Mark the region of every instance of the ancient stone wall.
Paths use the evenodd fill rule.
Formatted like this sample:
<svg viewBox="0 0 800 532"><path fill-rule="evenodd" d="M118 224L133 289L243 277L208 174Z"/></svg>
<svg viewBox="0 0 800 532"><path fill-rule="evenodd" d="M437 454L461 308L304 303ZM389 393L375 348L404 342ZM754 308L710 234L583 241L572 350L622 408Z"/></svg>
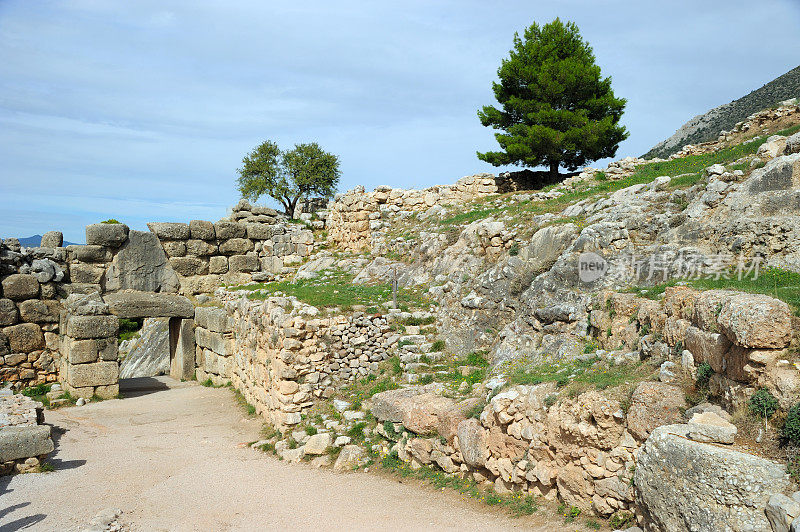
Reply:
<svg viewBox="0 0 800 532"><path fill-rule="evenodd" d="M394 216L406 217L437 205L443 205L464 203L495 194L516 190L516 184L513 178L496 176L492 174L477 174L459 179L455 184L438 186L417 190L394 189L387 186L380 186L371 192L365 192L362 186L337 196L329 207L326 220L326 227L329 233L329 239L344 250L359 252L371 246L370 233L384 226L381 220Z"/></svg>
<svg viewBox="0 0 800 532"><path fill-rule="evenodd" d="M66 295L65 284L67 280L67 251L62 245L61 233L45 233L42 243L43 247L22 250L16 238L0 242L0 381L20 387L57 380L58 336L58 322L62 307L60 299Z"/></svg>
<svg viewBox="0 0 800 532"><path fill-rule="evenodd" d="M353 380L378 371L378 364L389 357L401 336L392 331L386 317L371 317L359 314L319 317L317 309L289 298L271 297L261 301L252 301L238 293L221 290L216 294L224 303L224 307L200 307L196 309L197 378L202 381L209 379L217 385L231 382L267 421L278 427L292 426L300 422L302 414L314 404L316 398L330 398L337 388Z"/></svg>

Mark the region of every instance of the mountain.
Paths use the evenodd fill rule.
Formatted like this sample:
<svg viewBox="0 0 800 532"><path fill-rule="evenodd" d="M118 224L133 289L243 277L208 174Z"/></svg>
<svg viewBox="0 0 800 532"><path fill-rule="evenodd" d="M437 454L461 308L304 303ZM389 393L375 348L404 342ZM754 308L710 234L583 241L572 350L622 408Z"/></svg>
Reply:
<svg viewBox="0 0 800 532"><path fill-rule="evenodd" d="M39 247L41 243L42 235L37 234L29 237L18 238L19 241L22 247ZM72 242L64 241L62 246L75 245Z"/></svg>
<svg viewBox="0 0 800 532"><path fill-rule="evenodd" d="M685 144L697 144L718 139L720 132L724 130L728 131L738 122L742 121L754 113L778 104L782 101L800 96L800 65L790 71L741 98L715 108L702 115L695 116L675 132L672 136L656 145L642 157L645 158L666 157L680 150Z"/></svg>

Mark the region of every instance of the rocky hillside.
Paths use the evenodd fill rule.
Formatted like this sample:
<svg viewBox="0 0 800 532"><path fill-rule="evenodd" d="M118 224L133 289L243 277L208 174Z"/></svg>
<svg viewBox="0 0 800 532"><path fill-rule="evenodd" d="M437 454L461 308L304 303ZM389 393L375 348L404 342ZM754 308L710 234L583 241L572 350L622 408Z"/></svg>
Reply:
<svg viewBox="0 0 800 532"><path fill-rule="evenodd" d="M737 123L756 112L777 105L781 102L793 98L800 97L800 65L781 76L741 98L715 108L702 115L698 115L679 128L672 136L656 145L642 157L646 159L659 158L666 158L679 150L687 144L697 144L717 139L721 132L730 130Z"/></svg>
<svg viewBox="0 0 800 532"><path fill-rule="evenodd" d="M300 264L282 270L279 280L218 289L212 308L197 313L198 345L204 347L197 378L213 386L230 382L273 427L256 446L284 458L344 470L376 464L404 476L416 476L524 514L551 503L569 524L581 518L592 529L603 518L612 530L638 525L649 530L786 530L800 512L794 493L800 464L795 444L780 447L780 436L800 444L800 185L800 108L794 103L751 115L718 141L685 147L668 160L623 159L603 169L587 169L558 185L532 191L500 186L504 179L484 174L461 179L455 185L418 190L359 188L337 197L326 210L304 216L315 231L315 250Z"/></svg>

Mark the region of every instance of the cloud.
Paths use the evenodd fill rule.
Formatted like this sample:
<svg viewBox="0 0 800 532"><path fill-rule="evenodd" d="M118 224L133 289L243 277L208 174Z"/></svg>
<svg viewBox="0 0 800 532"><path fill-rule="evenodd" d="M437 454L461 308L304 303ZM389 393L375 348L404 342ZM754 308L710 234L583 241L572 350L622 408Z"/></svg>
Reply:
<svg viewBox="0 0 800 532"><path fill-rule="evenodd" d="M4 0L0 10L0 200L14 202L16 211L0 216L0 235L26 235L53 229L57 221L71 240L82 240L84 223L115 217L142 227L146 220L219 219L236 200L235 171L245 153L267 137L285 146L314 139L342 158L342 189L363 185L423 186L451 182L466 174L498 170L476 159L474 151L494 148L493 134L478 123L476 109L493 101L491 86L499 62L509 51L513 34L535 20L548 21L557 16L575 21L593 47L604 73L613 77L616 93L630 100L624 121L632 133L617 155L640 155L692 116L745 94L795 66L800 10L792 0L766 0L755 9L746 1L669 2L614 1L507 2L495 5L470 0L416 1L399 3L339 2L169 2L146 0L129 3L94 0L38 3Z"/></svg>

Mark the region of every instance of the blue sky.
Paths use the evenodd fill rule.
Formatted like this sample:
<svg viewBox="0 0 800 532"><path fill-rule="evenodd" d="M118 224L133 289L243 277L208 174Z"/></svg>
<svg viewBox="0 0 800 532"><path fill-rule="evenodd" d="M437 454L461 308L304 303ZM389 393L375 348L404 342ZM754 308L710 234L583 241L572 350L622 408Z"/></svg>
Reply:
<svg viewBox="0 0 800 532"><path fill-rule="evenodd" d="M741 96L795 67L800 61L800 4L797 0L653 1L645 0L525 1L297 2L123 1L79 0L64 2L0 0L0 237L27 236L53 229L62 230L69 241L84 242L84 225L113 217L140 229L149 221L219 220L238 199L234 181L243 155L267 137L287 148L298 142L316 141L341 157L342 191L358 186L422 187L453 182L464 175L498 170L476 159L475 152L495 148L492 131L481 126L475 113L480 106L493 103L491 88L499 62L511 49L513 35L534 21L547 22L556 17L575 21L593 48L604 74L612 76L615 92L629 101L623 121L632 135L619 149L617 157L642 154L694 115Z"/></svg>

